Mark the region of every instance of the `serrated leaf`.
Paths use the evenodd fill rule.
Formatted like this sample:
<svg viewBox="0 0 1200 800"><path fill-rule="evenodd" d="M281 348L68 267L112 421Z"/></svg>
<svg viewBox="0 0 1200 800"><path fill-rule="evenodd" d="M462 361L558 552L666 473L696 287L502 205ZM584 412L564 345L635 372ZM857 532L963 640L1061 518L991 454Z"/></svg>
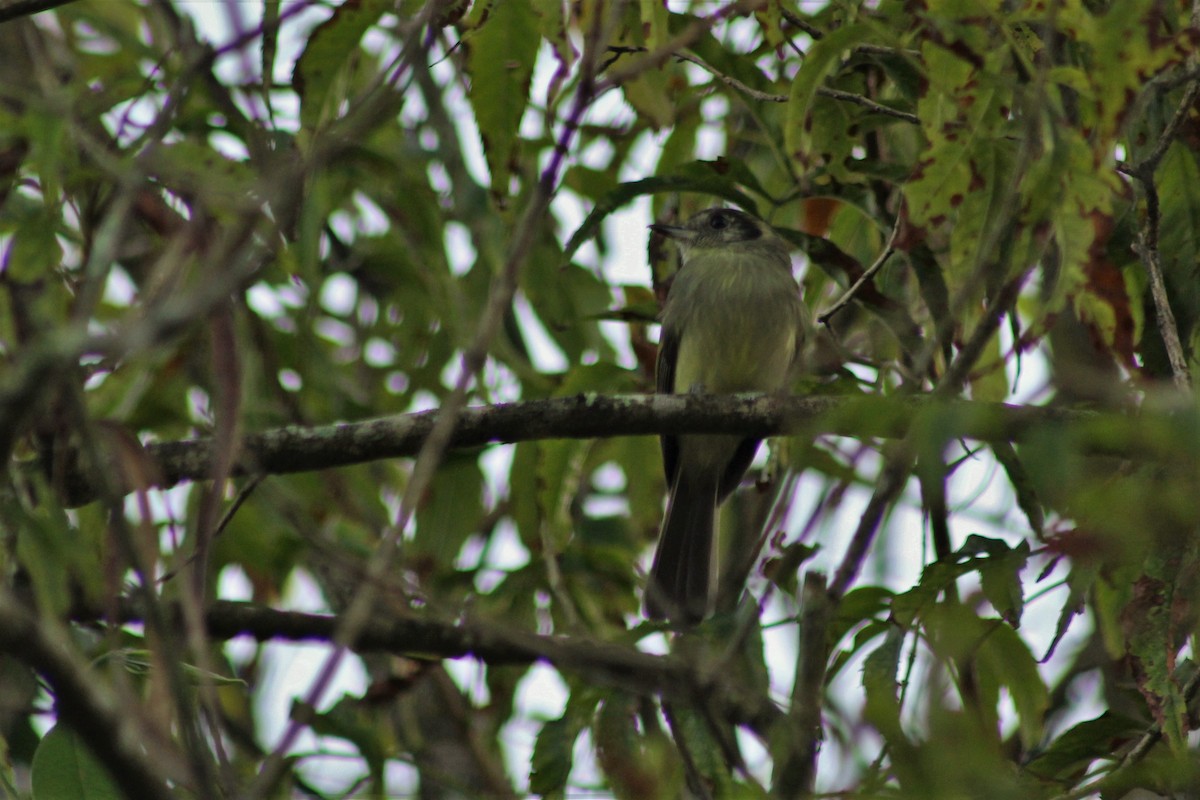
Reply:
<svg viewBox="0 0 1200 800"><path fill-rule="evenodd" d="M1039 672L1037 662L1026 644L1011 626L997 622L984 637L978 652L980 666L989 670L1000 685L1005 687L1016 709L1021 740L1026 748L1031 748L1041 740L1043 729L1043 719L1049 703L1049 692Z"/></svg>
<svg viewBox="0 0 1200 800"><path fill-rule="evenodd" d="M917 585L905 592L894 596L891 602L892 614L900 625L907 627L912 626L920 616L933 606L939 595L948 589L961 574L966 571L966 567L958 563L943 560L929 564L925 568Z"/></svg>
<svg viewBox="0 0 1200 800"><path fill-rule="evenodd" d="M863 586L854 589L847 593L836 606L836 613L830 622L828 632L830 645L834 645L851 630L866 621L876 621L886 614L893 592L883 587L875 586Z"/></svg>
<svg viewBox="0 0 1200 800"><path fill-rule="evenodd" d="M1106 259L1095 259L1086 264L1076 290L1073 294L1073 304L1079 320L1087 326L1093 335L1093 340L1104 344L1122 364L1128 367L1135 367L1134 344L1140 336L1130 290L1124 271ZM1093 240L1092 250L1102 247L1103 241Z"/></svg>
<svg viewBox="0 0 1200 800"><path fill-rule="evenodd" d="M527 105L530 85L540 37L538 18L527 0L504 0L490 4L486 18L476 34L470 38L467 65L471 80L468 96L474 111L491 177L491 190L494 197L503 198L509 195L508 183L517 151L518 129Z"/></svg>
<svg viewBox="0 0 1200 800"><path fill-rule="evenodd" d="M583 476L583 467L593 443L587 441L552 440L539 442L537 472L538 485L537 500L543 525L547 527L544 533L548 538L543 541L543 545L548 541L559 550L565 546L573 530L571 505L577 495Z"/></svg>
<svg viewBox="0 0 1200 800"><path fill-rule="evenodd" d="M788 156L797 161L804 169L811 165L810 111L818 89L835 69L846 50L870 37L874 29L864 24L849 24L841 27L814 43L793 80L789 93L784 133L785 145Z"/></svg>
<svg viewBox="0 0 1200 800"><path fill-rule="evenodd" d="M1155 554L1147 558L1148 572L1139 576L1133 583L1131 597L1120 613L1120 622L1125 643L1125 661L1138 688L1172 750L1179 754L1185 748L1188 723L1187 703L1175 674L1176 654L1184 634L1177 630L1176 583L1173 566L1162 563Z"/></svg>
<svg viewBox="0 0 1200 800"><path fill-rule="evenodd" d="M334 9L332 16L316 28L309 36L304 50L296 62L292 78L296 91L300 98L300 120L304 129L314 129L334 118L340 104L347 96L341 85L361 54L359 44L366 31L379 20L382 15L394 8L394 0L347 0Z"/></svg>
<svg viewBox="0 0 1200 800"><path fill-rule="evenodd" d="M864 715L889 742L894 744L905 740L900 723L900 707L898 674L900 658L905 637L902 628L891 626L884 640L863 662L862 682L865 698Z"/></svg>
<svg viewBox="0 0 1200 800"><path fill-rule="evenodd" d="M665 4L657 0L639 0L639 11L644 38L644 44L648 50L653 51L666 42L670 35L669 26L669 12Z"/></svg>
<svg viewBox="0 0 1200 800"><path fill-rule="evenodd" d="M1019 624L1024 605L1024 594L1020 574L1026 564L1030 551L1028 542L1022 541L1011 549L1005 541L972 535L967 542L982 543L983 550L977 552L986 553L986 557L972 559L970 563L978 570L981 580L981 588L988 601L1005 620L1015 627Z"/></svg>
<svg viewBox="0 0 1200 800"><path fill-rule="evenodd" d="M1016 496L1018 507L1024 512L1034 534L1041 540L1044 526L1044 513L1034 482L1022 463L1014 447L1008 442L999 442L991 444L991 449L997 461L1002 467Z"/></svg>

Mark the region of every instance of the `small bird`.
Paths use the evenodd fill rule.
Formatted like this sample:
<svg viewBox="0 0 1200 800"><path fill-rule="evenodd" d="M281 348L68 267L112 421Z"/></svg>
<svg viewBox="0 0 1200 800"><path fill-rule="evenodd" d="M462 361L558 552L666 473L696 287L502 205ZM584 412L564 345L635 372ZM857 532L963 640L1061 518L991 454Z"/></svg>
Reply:
<svg viewBox="0 0 1200 800"><path fill-rule="evenodd" d="M766 223L742 211L715 207L695 215L682 226L651 224L650 229L677 242L682 261L664 305L656 377L658 393L700 393L777 392L786 386L803 345L808 324L807 311L792 273L788 246ZM761 440L749 436L692 434L661 437L664 466L669 489L667 508L644 599L647 617L694 625L711 613L715 597L714 525L718 506L733 492L754 458Z"/></svg>

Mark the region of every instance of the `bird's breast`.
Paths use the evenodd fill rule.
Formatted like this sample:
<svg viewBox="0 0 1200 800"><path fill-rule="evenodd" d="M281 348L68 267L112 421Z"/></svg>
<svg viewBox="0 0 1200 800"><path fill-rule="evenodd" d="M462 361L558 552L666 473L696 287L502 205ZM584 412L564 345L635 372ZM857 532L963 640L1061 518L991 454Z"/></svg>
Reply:
<svg viewBox="0 0 1200 800"><path fill-rule="evenodd" d="M664 324L680 338L673 391L683 393L699 386L709 394L751 391L774 391L785 385L795 354L802 310L797 286L789 272L773 262L750 259L713 259L688 264L678 275L664 311Z"/></svg>

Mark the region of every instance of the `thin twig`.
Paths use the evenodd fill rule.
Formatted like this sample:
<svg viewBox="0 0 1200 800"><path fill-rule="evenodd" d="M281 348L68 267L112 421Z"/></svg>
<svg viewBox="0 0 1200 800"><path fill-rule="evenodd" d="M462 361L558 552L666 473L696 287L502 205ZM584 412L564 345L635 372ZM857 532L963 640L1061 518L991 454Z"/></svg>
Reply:
<svg viewBox="0 0 1200 800"><path fill-rule="evenodd" d="M817 322L822 325L828 325L831 318L849 303L867 282L871 280L895 251L895 243L901 223L902 215L898 214L885 246L875 261L843 295L827 310L817 317Z"/></svg>
<svg viewBox="0 0 1200 800"><path fill-rule="evenodd" d="M788 95L764 92L753 88L736 78L722 73L698 57L684 52L674 53L676 58L699 66L722 82L753 99L765 102L786 103L789 99ZM825 87L818 87L817 94L837 100L854 103L874 112L899 119L914 124L919 124L919 119L916 115L884 105L863 96L852 93Z"/></svg>
<svg viewBox="0 0 1200 800"><path fill-rule="evenodd" d="M877 534L885 513L902 491L911 472L914 448L907 439L885 450L885 463L877 482L876 487L859 521L855 531L829 588L830 601L836 605L851 587L858 575Z"/></svg>
<svg viewBox="0 0 1200 800"><path fill-rule="evenodd" d="M928 434L915 427L900 441L885 450L885 461L875 488L830 587L830 594L835 603L848 591L859 573L881 525L883 516L902 492L913 469L919 439ZM997 329L1004 315L1015 299L1028 274L1028 270L1010 281L992 299L971 336L933 389L932 395L945 400L959 391L970 370Z"/></svg>
<svg viewBox="0 0 1200 800"><path fill-rule="evenodd" d="M1154 182L1154 173L1200 96L1200 76L1192 78L1175 113L1156 144L1154 150L1134 168L1133 174L1142 184L1146 193L1147 215L1142 229L1139 233L1139 244L1151 282L1151 293L1155 304L1157 321L1168 355L1175 384L1182 391L1191 391L1191 376L1167 293L1160 260L1159 244L1160 216L1157 188ZM1190 23L1193 29L1200 27L1200 0L1192 0ZM1200 54L1193 52L1187 61L1191 72L1200 66Z"/></svg>
<svg viewBox="0 0 1200 800"><path fill-rule="evenodd" d="M1181 391L1189 391L1191 387L1190 371L1179 334L1178 327L1166 287L1160 258L1159 243L1160 212L1157 188L1151 171L1150 175L1138 174L1138 179L1142 183L1146 201L1147 213L1143 226L1138 235L1138 249L1150 279L1151 295L1154 303L1158 328L1163 341L1171 368L1174 385Z"/></svg>
<svg viewBox="0 0 1200 800"><path fill-rule="evenodd" d="M676 59L697 65L722 82L755 100L766 102L785 103L788 99L787 95L765 92L752 88L740 80L719 71L700 58L684 51L673 54Z"/></svg>
<svg viewBox="0 0 1200 800"><path fill-rule="evenodd" d="M1185 392L1191 390L1191 375L1166 286L1162 268L1159 244L1161 218L1155 173L1172 142L1200 96L1200 78L1194 78L1188 86L1172 118L1158 139L1153 150L1143 159L1131 167L1122 167L1121 171L1137 179L1144 189L1147 213L1138 237L1138 250L1150 279L1151 294L1155 307L1157 325L1165 347L1176 388ZM1200 0L1193 3L1192 21L1194 26L1200 20Z"/></svg>
<svg viewBox="0 0 1200 800"><path fill-rule="evenodd" d="M719 22L727 18L759 10L766 5L765 0L739 0L706 17L695 20L679 33L653 51L620 67L607 70L604 80L599 82L595 93L598 95L639 76L645 72L658 67L692 44L709 31Z"/></svg>
<svg viewBox="0 0 1200 800"><path fill-rule="evenodd" d="M817 94L837 100L854 103L877 113L895 118L913 124L920 125L920 120L917 115L899 110L879 103L863 96L852 93L820 86L817 90Z"/></svg>
<svg viewBox="0 0 1200 800"><path fill-rule="evenodd" d="M1162 726L1156 722L1146 730L1143 734L1129 749L1121 759L1109 772L1099 779L1056 796L1051 800L1081 800L1088 797L1100 796L1102 791L1118 783L1118 777L1123 775L1128 769L1144 760L1152 750L1162 739ZM1181 690L1187 705L1191 705L1200 689L1200 671L1190 677Z"/></svg>
<svg viewBox="0 0 1200 800"><path fill-rule="evenodd" d="M1184 121L1189 117L1192 108L1200 94L1200 77L1195 77L1192 81L1185 93L1171 120L1163 131L1150 154L1132 167L1124 167L1120 170L1138 178L1151 177L1157 168Z"/></svg>
<svg viewBox="0 0 1200 800"><path fill-rule="evenodd" d="M875 55L893 56L898 55L914 58L919 58L921 53L917 50L909 50L869 44L861 44L853 47L853 52ZM815 41L824 38L825 33L790 10L782 9L782 15L785 20L802 31Z"/></svg>
<svg viewBox="0 0 1200 800"><path fill-rule="evenodd" d="M356 651L457 658L473 657L490 665L527 665L543 661L563 671L578 674L587 684L617 687L639 694L660 694L689 706L704 697L718 716L732 723L749 727L762 737L783 717L776 703L765 694L749 690L736 670L713 671L702 662L676 655L652 655L623 644L594 640L587 635L567 636L537 634L498 623L495 619L439 619L432 615L416 616L375 615L353 644ZM252 603L217 600L206 610L206 623L211 639L226 640L245 635L259 640L328 641L335 637L339 621L331 615L280 610ZM126 602L119 611L121 623L143 619L142 603ZM111 625L118 621L96 610L80 609L73 615L76 621L107 619ZM0 645L4 645L17 633L12 627L0 629ZM177 603L166 604L174 615L182 613ZM4 616L4 593L0 590L0 617Z"/></svg>
<svg viewBox="0 0 1200 800"><path fill-rule="evenodd" d="M786 9L782 9L782 16L788 22L801 30L815 40L819 40L824 37L824 32L801 17L793 12Z"/></svg>
<svg viewBox="0 0 1200 800"><path fill-rule="evenodd" d="M833 610L824 575L818 572L808 572L803 589L804 609L799 628L802 636L792 693L786 754L777 764L773 791L778 797L806 797L811 795L817 771L817 758L822 735L821 714L829 652L828 629Z"/></svg>

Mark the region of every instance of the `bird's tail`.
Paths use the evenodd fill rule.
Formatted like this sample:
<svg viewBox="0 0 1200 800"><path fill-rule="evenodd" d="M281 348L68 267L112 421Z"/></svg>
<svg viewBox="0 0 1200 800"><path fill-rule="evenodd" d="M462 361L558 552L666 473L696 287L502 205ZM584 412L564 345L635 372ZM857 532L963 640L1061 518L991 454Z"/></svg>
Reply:
<svg viewBox="0 0 1200 800"><path fill-rule="evenodd" d="M689 478L685 470L680 470L670 496L644 599L646 615L652 619L663 619L690 624L698 622L708 615L714 601L715 577L713 545L717 498L716 483Z"/></svg>

